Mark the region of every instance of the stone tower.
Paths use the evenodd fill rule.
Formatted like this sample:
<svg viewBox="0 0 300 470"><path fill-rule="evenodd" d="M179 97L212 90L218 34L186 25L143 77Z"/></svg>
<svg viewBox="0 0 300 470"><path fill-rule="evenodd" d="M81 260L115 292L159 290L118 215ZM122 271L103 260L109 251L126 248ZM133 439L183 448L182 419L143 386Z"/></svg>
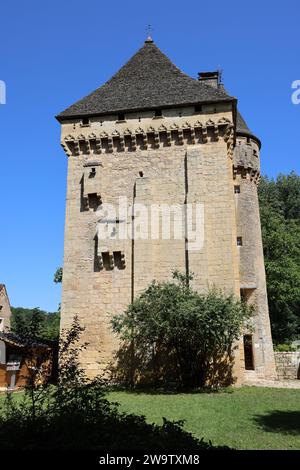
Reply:
<svg viewBox="0 0 300 470"><path fill-rule="evenodd" d="M122 312L137 294L147 287L153 279L160 281L170 279L173 270L194 274L193 287L202 291L212 284L256 304L255 333L241 338L235 361L235 372L239 384L252 378L275 378L275 367L268 310L257 191L260 141L250 131L237 110L237 100L228 95L220 81L218 72L199 73L198 81L181 72L161 51L149 37L142 48L104 85L57 116L62 129L61 142L68 157L68 172L61 327L67 328L76 314L85 328L84 339L90 344L80 358L90 378L103 370L112 358L118 343L111 330L110 321L113 314ZM182 236L176 235L176 222L183 221L176 209L184 207ZM160 226L169 217L175 223L166 234ZM195 208L196 217L189 226L188 207ZM160 213L156 222L145 220L155 210ZM109 213L103 207L117 208Z"/></svg>

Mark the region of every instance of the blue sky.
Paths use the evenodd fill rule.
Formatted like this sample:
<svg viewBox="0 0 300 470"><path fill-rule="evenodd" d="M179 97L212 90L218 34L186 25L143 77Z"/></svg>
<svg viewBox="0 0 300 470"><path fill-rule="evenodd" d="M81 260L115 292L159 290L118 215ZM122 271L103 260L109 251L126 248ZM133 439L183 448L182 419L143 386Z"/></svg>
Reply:
<svg viewBox="0 0 300 470"><path fill-rule="evenodd" d="M272 176L294 170L300 173L299 147L300 107L291 103L291 83L300 78L299 47L299 22L300 4L296 1L274 2L253 0L248 7L240 1L225 1L204 2L192 0L184 4L171 1L117 1L112 2L53 0L46 2L29 0L2 2L0 36L0 79L7 83L7 104L0 106L0 137L1 181L0 282L6 283L12 306L39 307L54 312L60 300L60 287L51 282L56 267L62 264L67 160L59 143L60 134L59 125L54 116L63 109L99 86L108 79L141 47L145 38L147 24L152 24L154 41L183 71L194 77L201 71L223 68L224 83L229 92L239 99L239 107L249 126L262 140L262 172Z"/></svg>

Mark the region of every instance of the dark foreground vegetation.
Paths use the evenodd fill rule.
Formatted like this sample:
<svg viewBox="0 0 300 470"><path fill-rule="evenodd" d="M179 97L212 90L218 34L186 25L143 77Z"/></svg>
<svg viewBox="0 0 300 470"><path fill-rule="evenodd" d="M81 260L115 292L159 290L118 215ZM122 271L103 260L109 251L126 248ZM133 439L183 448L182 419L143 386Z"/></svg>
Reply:
<svg viewBox="0 0 300 470"><path fill-rule="evenodd" d="M119 411L117 404L110 401L106 398L106 391L105 384L99 379L88 382L79 364L78 357L82 347L78 346L78 340L82 331L76 318L71 330L64 334L60 343L61 356L59 382L55 387L49 384L39 385L37 380L39 376L39 370L34 370L21 398L10 394L5 399L0 400L0 449L15 450L47 450L52 449L75 450L85 449L110 451L117 450L157 450L195 451L227 448L225 447L214 447L211 443L200 440L183 430L183 421L173 422L166 420L161 424L148 424L144 417Z"/></svg>

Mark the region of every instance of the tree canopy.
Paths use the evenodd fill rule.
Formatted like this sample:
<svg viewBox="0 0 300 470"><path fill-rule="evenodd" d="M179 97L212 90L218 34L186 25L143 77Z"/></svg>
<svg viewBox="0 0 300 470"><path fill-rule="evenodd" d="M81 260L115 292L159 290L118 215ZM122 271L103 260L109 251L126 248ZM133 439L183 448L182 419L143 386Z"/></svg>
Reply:
<svg viewBox="0 0 300 470"><path fill-rule="evenodd" d="M19 336L22 337L32 337L37 336L42 339L58 340L59 336L60 315L59 312L48 312L35 308L32 309L20 307L11 307L12 312L11 323L11 330Z"/></svg>
<svg viewBox="0 0 300 470"><path fill-rule="evenodd" d="M62 283L63 273L63 269L62 267L58 267L55 272L54 275L53 282L56 283Z"/></svg>
<svg viewBox="0 0 300 470"><path fill-rule="evenodd" d="M275 343L289 342L300 337L300 177L293 172L288 175L280 175L274 180L267 177L262 178L259 185L259 197L262 232L265 261L270 316L273 338Z"/></svg>

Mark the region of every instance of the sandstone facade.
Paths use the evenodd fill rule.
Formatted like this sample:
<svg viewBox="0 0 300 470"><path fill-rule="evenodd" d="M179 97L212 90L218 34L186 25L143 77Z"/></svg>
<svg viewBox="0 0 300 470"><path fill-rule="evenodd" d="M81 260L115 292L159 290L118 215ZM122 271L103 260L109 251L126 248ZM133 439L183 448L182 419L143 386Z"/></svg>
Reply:
<svg viewBox="0 0 300 470"><path fill-rule="evenodd" d="M241 337L236 357L235 374L239 385L248 376L269 379L275 378L275 365L269 319L257 193L260 142L249 130L236 110L236 100L227 95L216 76L202 74L207 83L198 85L188 82L189 93L195 93L195 102L187 103L191 99L182 92L175 97L176 85L186 77L170 67L170 84L174 97L173 104L162 101L158 110L159 92L154 96L155 106L146 101L142 110L137 90L138 110L130 103L118 112L113 109L116 105L105 96L105 87L118 82L120 72L100 90L101 104L110 103L112 111L90 108L97 105L97 94L91 99L83 100L58 116L62 128L61 143L68 157L68 172L61 327L68 328L76 314L85 328L83 341L90 343L80 357L87 373L91 378L106 368L118 347L118 341L111 331L110 322L112 315L124 311L129 303L154 279L161 281L170 279L174 270L194 273L193 286L201 291L212 285L245 297L256 305L255 333L247 336L247 347ZM166 240L160 230L158 238L151 236L151 220L139 227L140 237L121 239L115 236L103 241L99 236L99 228L103 222L112 233L124 230L128 233L137 228L139 217L125 219L118 212L113 220L103 215L103 204L110 204L118 210L121 199L136 208L140 205L149 209L149 215L153 205L183 206L187 204L199 206L202 226L193 226L203 243L195 250L186 233L176 240L171 229L171 238ZM149 39L136 56L146 79L141 75L145 96L153 96L145 88L152 75L151 67L143 63L154 59L153 68L158 67L161 52ZM128 81L132 80L130 62L126 66ZM130 94L130 82L125 91ZM120 86L113 92L120 93ZM159 81L151 86L160 86ZM217 94L213 100L211 93Z"/></svg>

